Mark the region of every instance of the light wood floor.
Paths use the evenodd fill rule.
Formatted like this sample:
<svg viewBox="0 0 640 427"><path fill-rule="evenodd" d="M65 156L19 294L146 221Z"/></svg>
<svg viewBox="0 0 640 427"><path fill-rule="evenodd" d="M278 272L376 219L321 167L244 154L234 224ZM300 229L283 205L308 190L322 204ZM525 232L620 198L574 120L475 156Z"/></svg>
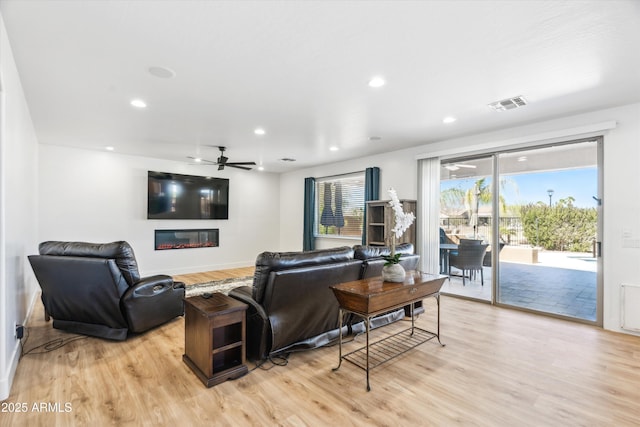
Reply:
<svg viewBox="0 0 640 427"><path fill-rule="evenodd" d="M173 277L175 281L179 281L185 283L186 285L190 285L198 283L202 283L221 280L229 278L240 278L249 276L253 276L255 269L254 265L249 267L243 267L231 269L203 272L179 275L174 275Z"/></svg>
<svg viewBox="0 0 640 427"><path fill-rule="evenodd" d="M0 426L184 426L217 425L228 426L406 426L633 426L640 422L640 338L606 331L595 327L443 296L441 333L445 348L431 341L371 371L371 393L365 390L365 372L345 361L337 372L331 372L339 360L336 346L291 355L286 366L272 366L269 370L257 368L242 378L207 389L181 360L184 349L184 318L179 318L147 333L120 343L85 337L43 354L26 354L19 363L11 394L2 405L26 403L26 413L0 413ZM43 309L39 303L28 325L29 335L25 350L56 339L70 341L74 336L53 329L43 321ZM426 312L416 323L432 330L435 322L435 299L425 301ZM373 339L408 326L406 320L373 332ZM50 412L35 411L43 402ZM346 347L363 344L363 336Z"/></svg>

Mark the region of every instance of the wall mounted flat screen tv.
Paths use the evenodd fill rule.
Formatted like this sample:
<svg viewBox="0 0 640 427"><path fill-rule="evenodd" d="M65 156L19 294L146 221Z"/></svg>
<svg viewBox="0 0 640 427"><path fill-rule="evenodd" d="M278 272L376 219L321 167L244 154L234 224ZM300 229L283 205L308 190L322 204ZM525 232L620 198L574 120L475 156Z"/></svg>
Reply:
<svg viewBox="0 0 640 427"><path fill-rule="evenodd" d="M171 173L148 171L148 219L228 219L229 179L186 175Z"/></svg>

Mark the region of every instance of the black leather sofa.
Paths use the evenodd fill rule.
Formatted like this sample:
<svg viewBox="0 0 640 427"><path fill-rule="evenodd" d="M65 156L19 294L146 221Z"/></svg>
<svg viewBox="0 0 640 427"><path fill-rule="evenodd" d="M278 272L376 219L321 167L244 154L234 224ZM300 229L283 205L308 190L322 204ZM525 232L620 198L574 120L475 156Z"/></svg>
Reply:
<svg viewBox="0 0 640 427"><path fill-rule="evenodd" d="M28 257L41 289L46 318L53 317L53 327L70 332L114 340L125 340L129 333L141 333L184 314L185 284L173 281L170 275L158 275L141 278L133 250L129 244L123 241L102 244L94 243L49 241L39 244L39 255L32 255Z"/></svg>
<svg viewBox="0 0 640 427"><path fill-rule="evenodd" d="M248 304L246 336L247 340L247 357L252 360L259 360L295 351L315 348L333 342L339 335L338 303L329 286L340 283L378 275L384 263L382 256L388 253L388 249L360 246L301 252L262 252L256 260L253 286L233 289L229 295ZM401 262L407 269L416 269L419 256L413 254L413 245L398 245L397 252L402 253ZM405 312L401 309L378 317L371 322L371 329L403 318ZM343 330L343 334L365 331L362 320L353 316Z"/></svg>

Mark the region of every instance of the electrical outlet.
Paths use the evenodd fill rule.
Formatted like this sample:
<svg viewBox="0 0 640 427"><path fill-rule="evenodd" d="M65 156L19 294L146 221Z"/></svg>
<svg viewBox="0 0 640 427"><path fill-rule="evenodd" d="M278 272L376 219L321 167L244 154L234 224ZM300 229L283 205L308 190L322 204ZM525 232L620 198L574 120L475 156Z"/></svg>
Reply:
<svg viewBox="0 0 640 427"><path fill-rule="evenodd" d="M14 339L22 339L24 335L24 326L20 325L18 325L14 320Z"/></svg>

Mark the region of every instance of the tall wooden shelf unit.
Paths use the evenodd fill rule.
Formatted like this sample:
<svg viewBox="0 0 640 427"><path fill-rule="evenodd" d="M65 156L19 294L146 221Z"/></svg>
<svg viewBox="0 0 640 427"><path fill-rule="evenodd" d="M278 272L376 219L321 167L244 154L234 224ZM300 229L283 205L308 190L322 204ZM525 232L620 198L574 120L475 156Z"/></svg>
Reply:
<svg viewBox="0 0 640 427"><path fill-rule="evenodd" d="M388 199L381 201L372 201L366 202L366 244L373 246L391 246L391 231L393 227L393 212ZM400 239L396 239L396 244L405 243L412 243L415 248L416 242L416 226L415 221ZM412 212L416 215L417 202L414 200L408 200L404 199L400 201L405 212Z"/></svg>

